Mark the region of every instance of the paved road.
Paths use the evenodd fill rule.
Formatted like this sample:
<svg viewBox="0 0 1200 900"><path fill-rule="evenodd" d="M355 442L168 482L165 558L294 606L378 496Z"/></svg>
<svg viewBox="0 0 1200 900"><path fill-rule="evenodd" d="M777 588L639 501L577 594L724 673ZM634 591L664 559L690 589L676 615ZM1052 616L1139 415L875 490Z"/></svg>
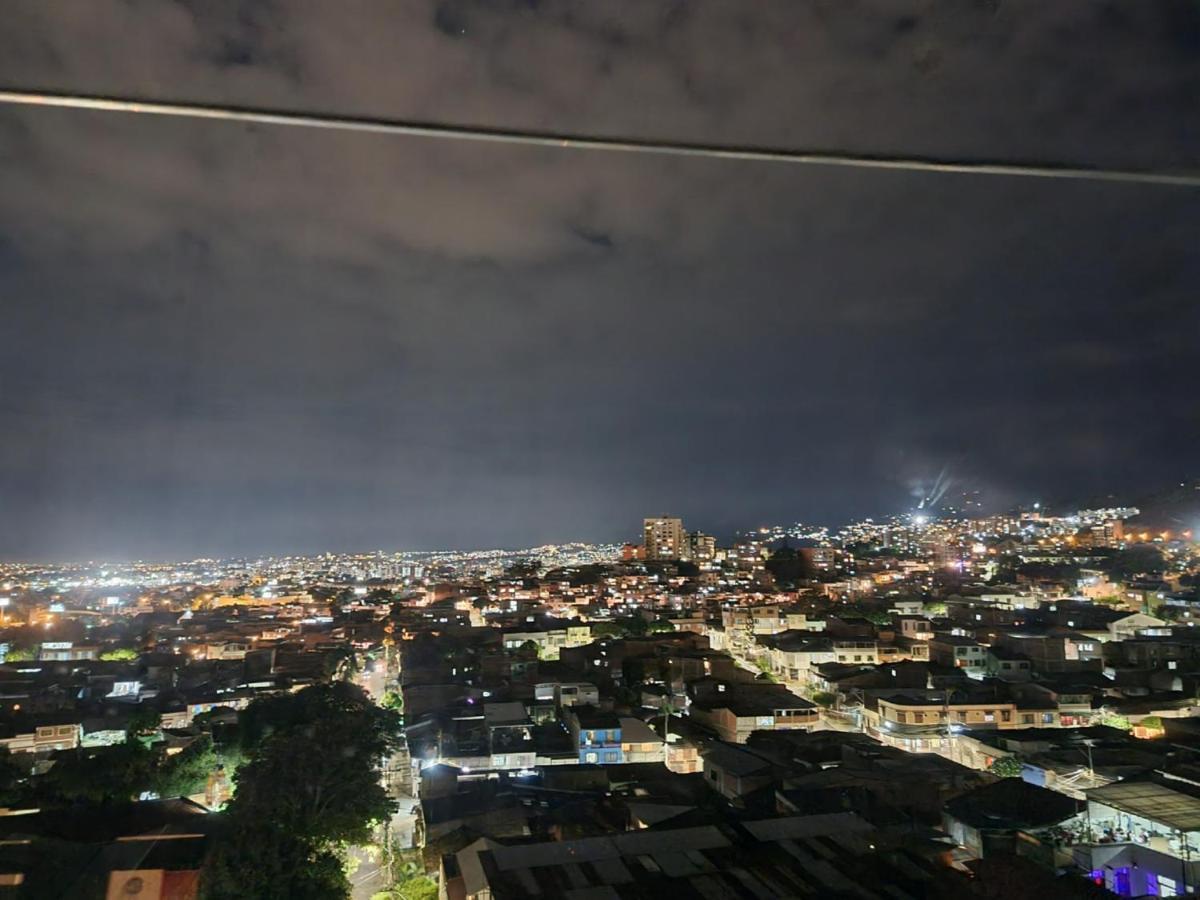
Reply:
<svg viewBox="0 0 1200 900"><path fill-rule="evenodd" d="M374 850L360 847L354 847L349 850L349 855L359 863L350 879L352 888L351 900L370 900L371 896L387 887L386 874L385 869L380 866L381 861Z"/></svg>
<svg viewBox="0 0 1200 900"><path fill-rule="evenodd" d="M858 733L862 730L855 723L853 719L841 716L831 716L823 713L820 723L815 730L821 730Z"/></svg>
<svg viewBox="0 0 1200 900"><path fill-rule="evenodd" d="M388 885L386 861L378 847L353 847L349 852L358 865L350 879L352 887L352 900L368 900L374 894L385 889ZM391 836L401 848L412 848L416 821L413 811L415 800L405 796L394 797L401 807L391 824ZM380 701L384 695L387 681L386 667L381 659L370 662L371 670L361 672L355 679L373 700Z"/></svg>
<svg viewBox="0 0 1200 900"><path fill-rule="evenodd" d="M385 668L381 660L376 660L370 664L374 669L369 672L364 671L357 676L357 682L367 692L369 696L377 702L382 699L385 690L386 676Z"/></svg>

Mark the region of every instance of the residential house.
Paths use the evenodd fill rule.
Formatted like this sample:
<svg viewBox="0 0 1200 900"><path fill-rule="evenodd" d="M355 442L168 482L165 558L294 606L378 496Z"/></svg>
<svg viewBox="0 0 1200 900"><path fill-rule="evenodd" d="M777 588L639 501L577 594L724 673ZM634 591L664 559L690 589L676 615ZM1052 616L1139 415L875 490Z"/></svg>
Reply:
<svg viewBox="0 0 1200 900"><path fill-rule="evenodd" d="M996 646L1029 658L1034 675L1093 669L1099 670L1102 666L1103 656L1100 640L1069 630L1051 629L1044 632L1023 631L1000 634L996 641Z"/></svg>
<svg viewBox="0 0 1200 900"><path fill-rule="evenodd" d="M987 675L994 677L1006 682L1020 682L1029 681L1032 676L1032 663L1028 658L1005 647L997 646L990 646L987 651L985 661Z"/></svg>
<svg viewBox="0 0 1200 900"><path fill-rule="evenodd" d="M780 773L778 765L770 758L745 747L722 741L711 744L702 751L704 781L714 790L728 800L734 801L772 783Z"/></svg>
<svg viewBox="0 0 1200 900"><path fill-rule="evenodd" d="M760 682L740 683L703 679L688 685L692 700L689 712L692 718L715 733L723 740L733 743L744 743L754 730L810 729L819 723L820 713L815 704L789 691L781 685Z"/></svg>
<svg viewBox="0 0 1200 900"><path fill-rule="evenodd" d="M1061 793L1032 785L1018 778L1006 778L967 792L946 802L943 816L943 830L974 858L984 858L989 855L1018 853L1019 841L1031 834L1063 823L1075 818L1083 807L1081 803Z"/></svg>
<svg viewBox="0 0 1200 900"><path fill-rule="evenodd" d="M623 762L630 763L655 762L660 763L665 761L665 748L662 738L642 720L631 717L620 717L621 745Z"/></svg>
<svg viewBox="0 0 1200 900"><path fill-rule="evenodd" d="M942 666L962 668L970 675L980 677L987 671L987 648L972 638L962 635L949 632L937 632L929 642L930 660Z"/></svg>
<svg viewBox="0 0 1200 900"><path fill-rule="evenodd" d="M579 762L590 764L618 764L625 762L622 741L622 720L615 714L599 710L593 707L576 706L564 711L564 719L572 738L573 746L577 752Z"/></svg>
<svg viewBox="0 0 1200 900"><path fill-rule="evenodd" d="M765 652L770 670L776 677L790 684L806 685L811 679L811 674L815 667L823 663L834 662L836 658L832 640L814 637L806 632L790 630L780 634L759 638L760 652Z"/></svg>

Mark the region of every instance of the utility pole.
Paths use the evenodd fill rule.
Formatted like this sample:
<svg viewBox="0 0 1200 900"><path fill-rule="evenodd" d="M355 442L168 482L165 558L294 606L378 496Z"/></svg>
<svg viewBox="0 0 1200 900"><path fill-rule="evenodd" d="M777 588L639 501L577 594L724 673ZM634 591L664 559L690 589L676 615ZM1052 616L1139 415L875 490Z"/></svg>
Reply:
<svg viewBox="0 0 1200 900"><path fill-rule="evenodd" d="M666 688L667 692L663 700L663 731L664 753L664 765L668 763L669 749L669 726L670 718L674 711L670 683Z"/></svg>

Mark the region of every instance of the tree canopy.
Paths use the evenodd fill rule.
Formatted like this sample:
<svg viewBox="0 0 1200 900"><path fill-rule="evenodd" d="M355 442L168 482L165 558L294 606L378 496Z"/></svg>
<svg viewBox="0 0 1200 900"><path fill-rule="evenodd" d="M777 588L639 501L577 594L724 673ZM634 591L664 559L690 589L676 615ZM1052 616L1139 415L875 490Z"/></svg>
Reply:
<svg viewBox="0 0 1200 900"><path fill-rule="evenodd" d="M124 743L108 747L85 748L59 754L52 768L36 782L35 789L39 802L50 805L90 804L96 806L111 806L129 802L145 791L151 790L155 776L156 754L137 740L128 740Z"/></svg>
<svg viewBox="0 0 1200 900"><path fill-rule="evenodd" d="M139 655L137 651L131 648L117 648L104 651L98 656L101 661L129 661L136 660Z"/></svg>
<svg viewBox="0 0 1200 900"><path fill-rule="evenodd" d="M801 581L811 579L814 574L813 568L806 557L796 549L785 543L772 553L771 557L765 562L765 567L780 585L793 585Z"/></svg>
<svg viewBox="0 0 1200 900"><path fill-rule="evenodd" d="M243 713L242 742L248 759L236 775L237 792L226 809L228 832L215 846L203 876L203 896L211 900L252 896L258 898L333 898L349 896L349 885L342 867L342 846L368 841L375 823L390 818L396 809L380 781L384 757L397 747L400 731L400 714L375 705L360 687L346 682L334 682L256 701Z"/></svg>
<svg viewBox="0 0 1200 900"><path fill-rule="evenodd" d="M147 738L157 733L161 726L161 713L151 705L139 704L130 715L126 728L127 740L131 741L138 738Z"/></svg>
<svg viewBox="0 0 1200 900"><path fill-rule="evenodd" d="M590 623L592 638L611 637L640 637L652 631L661 631L674 630L673 626L668 622L661 626L656 623L648 623L640 614L606 620L596 621Z"/></svg>
<svg viewBox="0 0 1200 900"><path fill-rule="evenodd" d="M1157 548L1147 545L1136 545L1119 551L1112 558L1109 564L1109 576L1121 579L1127 579L1139 576L1161 574L1167 567L1162 553Z"/></svg>
<svg viewBox="0 0 1200 900"><path fill-rule="evenodd" d="M165 757L154 773L152 779L152 790L162 798L182 797L200 793L205 789L209 776L221 765L210 737L205 734L176 754Z"/></svg>
<svg viewBox="0 0 1200 900"><path fill-rule="evenodd" d="M240 734L243 750L253 750L275 734L301 734L310 739L318 734L338 735L344 727L355 729L353 740L366 740L369 746L380 754L395 743L399 721L395 714L382 710L355 684L340 681L314 685L295 693L273 695L256 700L245 709L240 718Z"/></svg>
<svg viewBox="0 0 1200 900"><path fill-rule="evenodd" d="M993 774L1001 778L1015 778L1021 776L1022 766L1020 760L1014 756L996 757L989 767L989 771Z"/></svg>
<svg viewBox="0 0 1200 900"><path fill-rule="evenodd" d="M5 657L5 662L18 662L33 661L36 657L36 650L32 647L16 645L10 648Z"/></svg>

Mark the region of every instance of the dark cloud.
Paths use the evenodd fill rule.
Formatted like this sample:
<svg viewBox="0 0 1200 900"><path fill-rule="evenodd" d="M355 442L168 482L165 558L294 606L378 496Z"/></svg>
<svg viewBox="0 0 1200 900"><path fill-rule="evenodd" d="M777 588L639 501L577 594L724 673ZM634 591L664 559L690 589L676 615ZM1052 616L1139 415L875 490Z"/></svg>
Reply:
<svg viewBox="0 0 1200 900"><path fill-rule="evenodd" d="M12 556L151 556L385 546L461 546L629 536L643 513L673 509L714 531L781 518L827 519L895 510L946 469L957 486L983 486L997 501L1156 487L1190 464L1200 424L1194 393L1200 199L1186 190L853 171L496 147L42 109L0 110L0 285L7 337L0 360L0 554ZM90 4L65 12L37 2L16 5L0 38L0 83L581 131L863 150L1195 166L1199 62L1182 50L1191 20L1184 4L1002 3L485 3L448 3Z"/></svg>
<svg viewBox="0 0 1200 900"><path fill-rule="evenodd" d="M571 229L580 239L591 245L604 249L612 249L614 245L611 236L605 233L599 232L580 226L576 226Z"/></svg>

